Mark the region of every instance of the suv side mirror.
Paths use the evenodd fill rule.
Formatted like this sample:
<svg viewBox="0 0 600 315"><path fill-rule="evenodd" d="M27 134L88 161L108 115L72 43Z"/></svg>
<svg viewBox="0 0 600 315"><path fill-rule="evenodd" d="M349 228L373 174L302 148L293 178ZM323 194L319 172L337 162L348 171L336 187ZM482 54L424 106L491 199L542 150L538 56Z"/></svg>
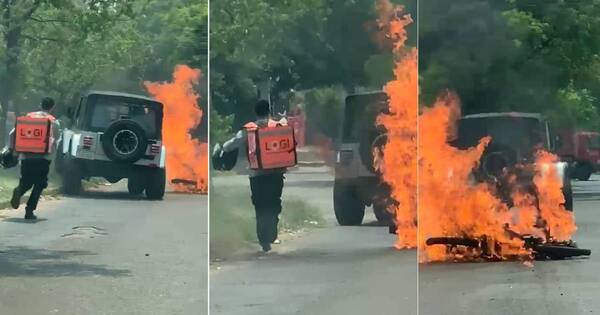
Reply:
<svg viewBox="0 0 600 315"><path fill-rule="evenodd" d="M72 120L74 115L74 111L73 107L68 107L67 110L67 114L68 118Z"/></svg>

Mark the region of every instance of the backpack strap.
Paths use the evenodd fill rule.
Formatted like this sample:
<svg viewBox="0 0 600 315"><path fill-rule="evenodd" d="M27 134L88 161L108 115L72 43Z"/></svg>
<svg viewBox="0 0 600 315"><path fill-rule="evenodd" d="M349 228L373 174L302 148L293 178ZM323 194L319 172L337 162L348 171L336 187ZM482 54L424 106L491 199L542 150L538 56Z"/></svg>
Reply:
<svg viewBox="0 0 600 315"><path fill-rule="evenodd" d="M270 119L269 119L268 123L268 127L276 127L287 126L287 121L284 119L282 119L278 121Z"/></svg>
<svg viewBox="0 0 600 315"><path fill-rule="evenodd" d="M254 122L250 122L246 123L243 127L244 129L249 130L255 130L259 128L259 126Z"/></svg>

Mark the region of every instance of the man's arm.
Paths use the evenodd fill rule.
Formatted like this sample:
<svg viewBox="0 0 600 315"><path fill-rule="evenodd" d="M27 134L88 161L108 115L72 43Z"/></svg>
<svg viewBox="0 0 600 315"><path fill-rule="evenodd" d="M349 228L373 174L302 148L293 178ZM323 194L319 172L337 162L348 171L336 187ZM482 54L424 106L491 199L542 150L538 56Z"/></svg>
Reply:
<svg viewBox="0 0 600 315"><path fill-rule="evenodd" d="M224 143L223 147L223 151L228 152L235 151L233 150L239 149L245 146L247 142L247 139L246 134L244 130L241 130L237 132L235 136Z"/></svg>

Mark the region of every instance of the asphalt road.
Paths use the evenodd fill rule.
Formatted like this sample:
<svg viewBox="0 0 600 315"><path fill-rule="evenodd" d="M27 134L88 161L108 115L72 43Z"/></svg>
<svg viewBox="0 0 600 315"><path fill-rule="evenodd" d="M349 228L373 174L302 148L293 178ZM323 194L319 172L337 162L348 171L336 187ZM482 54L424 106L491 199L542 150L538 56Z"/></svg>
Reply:
<svg viewBox="0 0 600 315"><path fill-rule="evenodd" d="M33 224L22 221L23 210L0 210L0 314L11 315L66 314L86 315L105 314L207 314L207 196L175 194L167 194L164 201L148 201L141 198L132 198L127 195L125 186L121 184L105 188L104 191L89 192L80 198L65 198L41 203L37 212L39 220Z"/></svg>
<svg viewBox="0 0 600 315"><path fill-rule="evenodd" d="M573 182L574 192L574 208L578 230L575 239L581 248L592 248L592 256L588 259L535 262L533 268L517 262L493 263L472 263L419 265L419 314L440 315L471 314L475 315L498 314L558 315L573 314L600 314L600 176L594 175L589 182Z"/></svg>
<svg viewBox="0 0 600 315"><path fill-rule="evenodd" d="M299 172L287 174L284 190L284 197L300 198L320 208L327 222L326 227L311 230L291 239L284 239L283 243L274 247L274 252L266 256L255 254L243 255L232 261L212 263L210 274L210 292L211 314L277 315L294 314L342 314L346 315L363 314L416 314L417 302L417 274L416 251L398 251L392 248L394 236L388 234L387 227L377 226L371 210L366 218L364 227L341 227L335 222L332 197L333 177L327 168L304 168ZM218 187L227 187L231 189L248 189L248 179L243 176L228 176L215 178L212 183Z"/></svg>

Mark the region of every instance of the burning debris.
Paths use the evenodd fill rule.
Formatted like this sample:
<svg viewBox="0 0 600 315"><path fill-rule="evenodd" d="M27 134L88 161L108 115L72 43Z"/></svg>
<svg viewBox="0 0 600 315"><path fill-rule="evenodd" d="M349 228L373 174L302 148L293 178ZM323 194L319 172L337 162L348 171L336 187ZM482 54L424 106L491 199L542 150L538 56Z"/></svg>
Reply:
<svg viewBox="0 0 600 315"><path fill-rule="evenodd" d="M470 260L477 259L482 259L492 261L500 261L509 258L519 259L519 256L512 257L508 256L504 257L500 255L503 245L499 243L489 239L485 235L476 239L472 238L448 237L434 237L427 239L426 246L441 245L445 245L448 253L452 255L455 259L466 258ZM545 259L557 260L581 256L589 256L592 250L586 249L580 249L574 241L549 241L533 236L527 235L517 237L524 242L524 248L537 260L547 260Z"/></svg>
<svg viewBox="0 0 600 315"><path fill-rule="evenodd" d="M499 132L476 133L477 128L470 128L468 123L462 119L458 97L451 93L444 95L431 107L424 107L418 112L418 85L417 50L405 47L407 35L405 27L412 22L409 16L402 14L402 7L392 7L388 1L381 0L379 5L382 22L380 26L394 43L394 53L396 57L395 79L387 84L384 89L389 98L389 113L380 114L377 123L385 127L387 143L377 150L373 149L375 164L383 179L391 187L391 198L395 200L389 210L394 213L398 248L418 247L420 262L487 259L494 260L544 258L556 259L590 254L589 250L579 249L570 239L576 230L570 197L570 182L565 176L566 171L556 156L546 151L547 147L537 145L548 142L541 135L542 121L530 115L484 115L478 118L494 118L483 122L481 126L497 124Z"/></svg>
<svg viewBox="0 0 600 315"><path fill-rule="evenodd" d="M151 95L164 104L164 113L163 136L167 149L166 163L168 180L173 189L180 192L197 193L207 193L208 159L208 146L197 139L192 138L190 132L197 128L202 118L203 113L197 102L199 96L193 91L193 85L198 83L201 76L200 71L184 65L178 65L173 74L173 83L157 83L145 82L145 86Z"/></svg>
<svg viewBox="0 0 600 315"><path fill-rule="evenodd" d="M173 187L177 187L175 189L176 192L181 192L202 193L203 191L198 186L198 182L194 180L183 179L175 178L170 181Z"/></svg>

